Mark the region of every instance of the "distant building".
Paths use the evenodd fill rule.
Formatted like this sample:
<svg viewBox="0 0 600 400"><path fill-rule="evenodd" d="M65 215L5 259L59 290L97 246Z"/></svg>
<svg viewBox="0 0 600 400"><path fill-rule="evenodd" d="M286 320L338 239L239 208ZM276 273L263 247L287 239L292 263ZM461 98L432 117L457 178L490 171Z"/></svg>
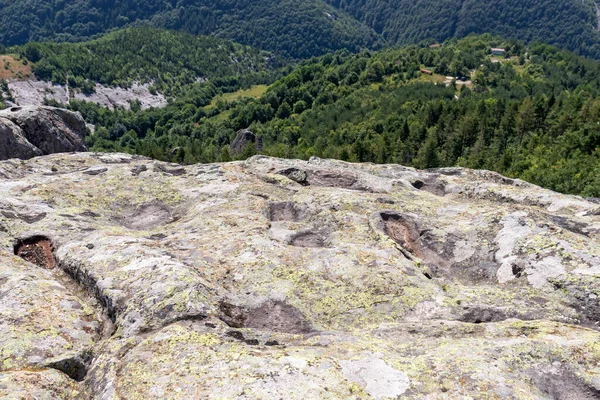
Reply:
<svg viewBox="0 0 600 400"><path fill-rule="evenodd" d="M499 56L504 56L505 54L505 49L499 48L492 48L491 51L492 51L492 55Z"/></svg>
<svg viewBox="0 0 600 400"><path fill-rule="evenodd" d="M432 44L428 47L433 48L439 48L440 46L440 44L436 43L434 44Z"/></svg>
<svg viewBox="0 0 600 400"><path fill-rule="evenodd" d="M420 69L421 73L429 75L432 75L433 73L433 72L427 69L423 68Z"/></svg>

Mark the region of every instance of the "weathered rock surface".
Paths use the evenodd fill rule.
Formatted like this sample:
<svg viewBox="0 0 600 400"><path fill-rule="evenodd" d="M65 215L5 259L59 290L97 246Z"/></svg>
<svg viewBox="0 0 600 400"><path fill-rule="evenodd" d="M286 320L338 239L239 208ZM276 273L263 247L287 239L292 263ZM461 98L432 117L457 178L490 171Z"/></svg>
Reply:
<svg viewBox="0 0 600 400"><path fill-rule="evenodd" d="M86 124L80 114L60 108L27 106L25 107L13 107L0 111L0 160L15 158L28 159L36 156L57 153L81 151L87 151L85 140Z"/></svg>
<svg viewBox="0 0 600 400"><path fill-rule="evenodd" d="M393 165L354 164L316 159L306 162L257 156L245 162L181 167L123 154L79 153L0 162L0 328L0 397L109 399L274 398L297 399L600 399L600 217L596 204L579 197L562 195L490 172L452 168L424 171Z"/></svg>

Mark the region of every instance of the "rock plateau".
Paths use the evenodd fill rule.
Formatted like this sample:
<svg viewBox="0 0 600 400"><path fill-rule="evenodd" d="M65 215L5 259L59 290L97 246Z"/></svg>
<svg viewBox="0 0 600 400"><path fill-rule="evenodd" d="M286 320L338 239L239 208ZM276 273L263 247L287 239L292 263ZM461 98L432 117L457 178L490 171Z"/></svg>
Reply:
<svg viewBox="0 0 600 400"><path fill-rule="evenodd" d="M455 168L421 171L396 165L352 164L313 158L309 161L285 160L256 156L242 163L181 166L123 154L59 154L0 163L0 398L77 399L592 399L600 398L600 206L596 200L558 194L496 173Z"/></svg>

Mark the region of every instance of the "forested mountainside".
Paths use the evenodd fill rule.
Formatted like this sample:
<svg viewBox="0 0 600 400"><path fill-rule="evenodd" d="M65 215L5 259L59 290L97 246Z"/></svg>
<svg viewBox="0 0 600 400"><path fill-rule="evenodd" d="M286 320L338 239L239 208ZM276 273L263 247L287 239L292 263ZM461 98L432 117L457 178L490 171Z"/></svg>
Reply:
<svg viewBox="0 0 600 400"><path fill-rule="evenodd" d="M11 48L10 52L30 62L35 75L38 79L64 84L68 78L70 86L81 88L84 92L93 90L96 82L106 85L128 87L134 82L151 84L153 89L170 96L182 96L198 84L207 81L225 90L236 90L240 88L273 81L278 63L272 54L226 40L207 36L196 36L186 33L148 27L139 27L121 30L89 42L73 43L31 42L23 46Z"/></svg>
<svg viewBox="0 0 600 400"><path fill-rule="evenodd" d="M572 50L582 55L600 58L600 38L595 0L501 0L497 1L403 0L279 0L215 0L128 0L124 1L104 0L47 1L39 0L0 0L0 43L6 46L35 41L74 41L85 40L109 30L145 23L160 27L185 31L194 34L212 35L273 52L286 57L307 58L344 48L354 52L365 48L376 49L385 45L415 43L427 39L442 41L450 37L463 37L471 33L490 33L526 41L538 40Z"/></svg>
<svg viewBox="0 0 600 400"><path fill-rule="evenodd" d="M458 1L450 0L326 0L331 4L349 13L372 28L390 42L399 44L414 43L431 38L442 40L451 37L463 37L471 33L490 33L526 41L539 40L565 48L587 56L600 58L600 36L594 0L509 0L487 1L465 0Z"/></svg>
<svg viewBox="0 0 600 400"><path fill-rule="evenodd" d="M70 107L81 112L98 129L87 141L93 150L137 153L160 159L187 163L231 160L229 148L237 130L250 127L262 140L264 154L305 159L311 156L383 163L398 163L424 168L458 165L493 170L563 192L600 197L600 125L600 63L548 45L534 44L528 48L520 42L484 36L446 41L439 49L417 44L375 53L365 52L358 54L342 51L306 61L265 90L264 86L211 99L216 93L213 87L195 98L180 98L164 109L143 111L107 110L93 104L73 101ZM506 50L506 58L490 56L490 48L502 45ZM257 151L249 145L241 158ZM421 73L421 68L428 68L433 74ZM451 77L465 77L462 82Z"/></svg>
<svg viewBox="0 0 600 400"><path fill-rule="evenodd" d="M111 29L148 22L157 27L181 30L194 34L210 34L295 58L304 58L344 48L355 51L365 47L377 47L378 36L374 31L345 13L327 4L322 0L235 0L128 0L124 1L104 0L47 1L43 0L0 0L0 43L6 46L26 43L30 41L74 41L86 39Z"/></svg>

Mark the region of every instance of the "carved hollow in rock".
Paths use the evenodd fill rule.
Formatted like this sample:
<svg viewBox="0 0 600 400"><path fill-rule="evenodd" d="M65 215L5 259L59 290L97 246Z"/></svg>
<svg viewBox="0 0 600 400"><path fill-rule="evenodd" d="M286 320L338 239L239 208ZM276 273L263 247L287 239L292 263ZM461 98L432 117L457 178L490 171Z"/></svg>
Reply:
<svg viewBox="0 0 600 400"><path fill-rule="evenodd" d="M340 173L333 171L322 170L319 170L309 173L308 180L311 185L331 187L353 189L358 180L358 178L353 175Z"/></svg>
<svg viewBox="0 0 600 400"><path fill-rule="evenodd" d="M50 239L44 236L39 235L19 240L14 244L14 254L19 256L25 260L44 268L51 269L55 268L56 262L53 253L54 248Z"/></svg>
<svg viewBox="0 0 600 400"><path fill-rule="evenodd" d="M164 165L155 165L155 169L167 175L177 176L181 176L186 174L187 173L184 167L176 167L170 168Z"/></svg>
<svg viewBox="0 0 600 400"><path fill-rule="evenodd" d="M413 187L419 190L426 191L432 194L439 196L446 196L445 184L443 182L439 181L437 176L429 176L422 180L416 180L411 183Z"/></svg>
<svg viewBox="0 0 600 400"><path fill-rule="evenodd" d="M295 168L291 167L293 168L288 168L277 172L277 174L285 176L289 179L294 181L304 186L306 186L310 183L307 182L307 173L306 171Z"/></svg>
<svg viewBox="0 0 600 400"><path fill-rule="evenodd" d="M558 371L553 368L548 367L549 372L545 373L545 371L537 369L530 372L532 380L535 385L540 391L551 399L562 400L592 400L600 398L600 390L588 384L581 378L571 371L561 367Z"/></svg>
<svg viewBox="0 0 600 400"><path fill-rule="evenodd" d="M595 329L600 329L600 298L596 294L600 289L600 277L582 277L567 279L563 277L549 278L549 281L556 290L559 290L569 296L569 304L578 312L581 325Z"/></svg>
<svg viewBox="0 0 600 400"><path fill-rule="evenodd" d="M462 316L458 318L459 321L478 324L483 323L498 322L506 320L509 316L502 310L492 308L476 307L471 308L466 308L465 312Z"/></svg>
<svg viewBox="0 0 600 400"><path fill-rule="evenodd" d="M308 333L312 331L311 325L306 319L302 313L294 307L284 302L276 301L270 301L257 308L249 309L224 302L220 303L220 310L222 313L221 319L231 327L240 328L254 328L254 329L296 334L303 333Z"/></svg>
<svg viewBox="0 0 600 400"><path fill-rule="evenodd" d="M249 345L258 345L260 344L258 340L256 339L246 339L242 333L238 331L230 331L226 333L226 337L227 336L231 337L239 341L241 341Z"/></svg>
<svg viewBox="0 0 600 400"><path fill-rule="evenodd" d="M414 254L419 256L419 252L415 242L420 238L420 230L417 224L409 218L403 215L394 213L382 212L381 217L384 223L384 229L386 234L396 242Z"/></svg>
<svg viewBox="0 0 600 400"><path fill-rule="evenodd" d="M282 170L277 173L286 177L304 186L318 186L339 188L357 190L369 190L369 189L361 185L358 178L354 174L340 172L329 170L310 170L306 171L294 167Z"/></svg>
<svg viewBox="0 0 600 400"><path fill-rule="evenodd" d="M148 169L146 165L137 165L131 169L131 172L133 176L137 176L143 172L147 171Z"/></svg>
<svg viewBox="0 0 600 400"><path fill-rule="evenodd" d="M588 226L587 224L569 219L564 217L551 215L549 218L552 222L562 228L574 233L582 235L589 237Z"/></svg>
<svg viewBox="0 0 600 400"><path fill-rule="evenodd" d="M292 202L278 202L276 203L271 203L269 209L269 217L271 221L287 221L296 222L302 219L305 211L302 206Z"/></svg>
<svg viewBox="0 0 600 400"><path fill-rule="evenodd" d="M293 237L290 244L297 247L312 248L319 248L326 247L325 244L326 237L319 233L313 232L305 232L296 235Z"/></svg>
<svg viewBox="0 0 600 400"><path fill-rule="evenodd" d="M444 258L439 254L431 242L436 240L429 229L422 229L412 216L391 212L381 212L380 215L383 222L384 233L396 242L404 249L403 253L407 258L411 258L407 252L419 258L430 267L434 275L441 269L448 269L450 265L450 260ZM426 276L430 279L434 276Z"/></svg>
<svg viewBox="0 0 600 400"><path fill-rule="evenodd" d="M157 201L142 205L136 208L125 210L119 218L119 222L124 226L130 229L141 230L145 230L155 228L159 226L167 224L175 220L172 210L167 206L161 202Z"/></svg>

